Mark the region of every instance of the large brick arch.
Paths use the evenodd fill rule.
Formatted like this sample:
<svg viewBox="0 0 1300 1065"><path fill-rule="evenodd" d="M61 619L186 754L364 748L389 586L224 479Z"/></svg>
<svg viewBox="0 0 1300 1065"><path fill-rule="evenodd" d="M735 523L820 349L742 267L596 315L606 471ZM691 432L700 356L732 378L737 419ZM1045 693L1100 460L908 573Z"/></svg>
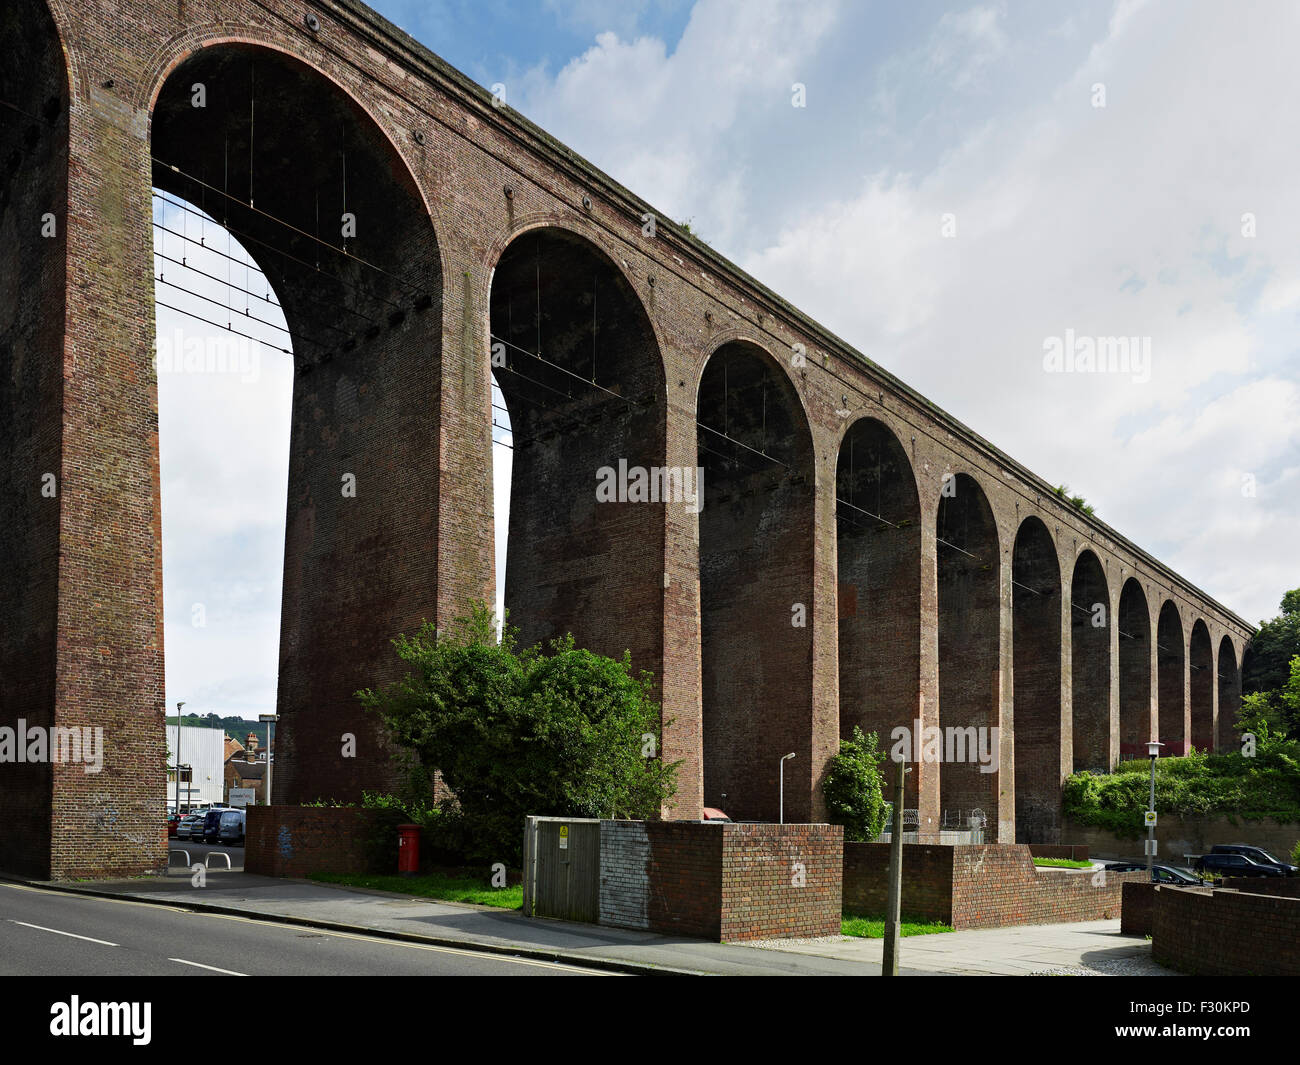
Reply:
<svg viewBox="0 0 1300 1065"><path fill-rule="evenodd" d="M234 40L208 43L172 65L153 98L150 145L154 185L165 192L163 203L185 202L210 215L236 235L266 274L290 330L295 368L281 629L275 793L276 800L359 799L361 790L392 785L392 755L372 716L362 712L353 693L396 675L389 640L436 615L437 467L425 442L439 437L439 410L418 383L440 376L441 328L442 284L441 252L422 193L386 135L352 97L314 67L285 51ZM343 756L345 735L356 737L355 756ZM194 85L203 85L206 107L194 107ZM172 254L165 273L185 275Z"/></svg>
<svg viewBox="0 0 1300 1065"><path fill-rule="evenodd" d="M781 361L750 340L733 339L713 350L700 373L697 397L699 466L704 470L704 506L699 515L699 557L701 614L704 802L738 819L775 820L778 814L780 758L791 751L807 765L812 756L813 512L814 458L811 435L802 402ZM787 795L787 818L811 817L811 792L803 788Z"/></svg>
<svg viewBox="0 0 1300 1065"><path fill-rule="evenodd" d="M1013 550L1012 576L1016 823L1017 843L1059 842L1060 822L1058 815L1062 780L1062 685L1061 578L1055 542L1040 517L1025 517L1016 535Z"/></svg>
<svg viewBox="0 0 1300 1065"><path fill-rule="evenodd" d="M630 650L634 669L662 673L663 629L662 563L665 531L662 506L689 506L686 492L674 501L662 500L660 474L651 499L636 499L634 484L617 471L664 469L666 412L664 370L658 341L644 306L623 271L589 236L567 225L533 223L521 226L493 264L489 309L490 366L509 409L514 450L504 606L526 645L572 632L580 645L618 658ZM597 495L600 471L612 471L634 492L627 499L601 501Z"/></svg>
<svg viewBox="0 0 1300 1065"><path fill-rule="evenodd" d="M1228 751L1235 747L1239 738L1236 722L1241 703L1242 685L1242 670L1232 638L1225 634L1219 642L1217 654L1216 681L1217 685L1217 750Z"/></svg>
<svg viewBox="0 0 1300 1065"><path fill-rule="evenodd" d="M1157 694L1158 708L1158 738L1164 745L1161 749L1162 756L1186 755L1188 743L1186 689L1187 657L1185 630L1176 604L1167 598L1161 605L1157 625L1156 653L1158 684Z"/></svg>
<svg viewBox="0 0 1300 1065"><path fill-rule="evenodd" d="M1151 618L1146 596L1139 581L1131 576L1122 584L1116 621L1119 638L1119 705L1121 758L1145 756L1147 743L1155 736L1153 712L1153 669L1154 655Z"/></svg>
<svg viewBox="0 0 1300 1065"><path fill-rule="evenodd" d="M1091 770L1109 771L1118 759L1118 751L1115 747L1111 717L1111 636L1115 624L1110 593L1102 564L1091 549L1083 549L1076 558L1070 591L1072 751L1074 771Z"/></svg>
<svg viewBox="0 0 1300 1065"><path fill-rule="evenodd" d="M896 726L911 729L917 713L921 638L920 595L921 563L921 515L918 489L911 463L895 432L877 417L861 416L848 425L838 449L835 494L837 526L839 707L839 735L848 739L855 725L878 734L883 749L888 749L891 732ZM917 808L918 774L907 775L907 806Z"/></svg>
<svg viewBox="0 0 1300 1065"><path fill-rule="evenodd" d="M1003 567L996 520L988 499L978 480L967 472L954 472L935 502L937 543L939 723L946 737L949 729L976 730L977 743L982 731L1001 727L1001 598ZM940 808L949 827L965 827L973 810L981 811L990 828L1000 822L998 780L1013 767L999 764L998 771L988 773L968 757L965 761L944 761L940 768Z"/></svg>
<svg viewBox="0 0 1300 1065"><path fill-rule="evenodd" d="M1215 684L1214 652L1209 630L1204 619L1199 618L1193 623L1189 644L1190 743L1199 751L1209 751L1216 749L1214 724Z"/></svg>

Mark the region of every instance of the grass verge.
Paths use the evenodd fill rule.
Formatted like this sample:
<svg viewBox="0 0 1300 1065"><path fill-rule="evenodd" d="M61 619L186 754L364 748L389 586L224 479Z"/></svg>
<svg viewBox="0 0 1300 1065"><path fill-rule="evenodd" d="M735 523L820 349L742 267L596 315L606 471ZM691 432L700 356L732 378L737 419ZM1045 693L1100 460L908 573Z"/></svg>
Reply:
<svg viewBox="0 0 1300 1065"><path fill-rule="evenodd" d="M1092 862L1068 859L1043 858L1034 857L1033 862L1036 867L1057 868L1088 869L1092 867Z"/></svg>
<svg viewBox="0 0 1300 1065"><path fill-rule="evenodd" d="M308 878L314 881L393 892L411 896L424 897L445 901L474 903L508 909L522 909L522 884L495 889L486 878L450 875L437 873L412 877L377 874L347 874L313 873Z"/></svg>
<svg viewBox="0 0 1300 1065"><path fill-rule="evenodd" d="M849 914L842 914L842 935L863 938L883 938L885 930L885 916ZM952 927L940 922L929 922L903 917L901 924L901 934L905 937L955 931Z"/></svg>

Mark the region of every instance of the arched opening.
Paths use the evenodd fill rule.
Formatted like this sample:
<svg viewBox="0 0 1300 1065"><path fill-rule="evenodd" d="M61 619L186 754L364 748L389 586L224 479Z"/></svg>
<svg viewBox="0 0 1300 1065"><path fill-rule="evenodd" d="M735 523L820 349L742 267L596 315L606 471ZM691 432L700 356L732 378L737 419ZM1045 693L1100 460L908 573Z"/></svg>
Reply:
<svg viewBox="0 0 1300 1065"><path fill-rule="evenodd" d="M1190 709L1191 745L1202 752L1215 749L1214 726L1214 690L1215 676L1212 643L1206 623L1199 618L1192 627L1189 649L1190 683Z"/></svg>
<svg viewBox="0 0 1300 1065"><path fill-rule="evenodd" d="M1103 568L1093 551L1085 550L1077 558L1071 587L1072 693L1073 771L1110 772L1119 755L1113 746L1110 713L1111 675L1110 665L1111 637L1110 598Z"/></svg>
<svg viewBox="0 0 1300 1065"><path fill-rule="evenodd" d="M1013 550L1012 598L1013 606L1013 666L1016 841L1023 843L1059 842L1061 785L1063 780L1061 686L1061 579L1055 546L1045 525L1037 517L1028 517L1019 528Z"/></svg>
<svg viewBox="0 0 1300 1065"><path fill-rule="evenodd" d="M888 749L892 728L903 727L910 731L918 712L917 692L920 672L920 505L915 478L902 445L883 421L865 417L852 425L842 441L836 471L836 532L839 567L840 739L852 737L854 725L879 734L881 749ZM906 805L917 809L917 773L906 778Z"/></svg>
<svg viewBox="0 0 1300 1065"><path fill-rule="evenodd" d="M1217 670L1218 696L1218 750L1228 752L1238 748L1239 734L1236 723L1241 704L1241 671L1238 667L1236 652L1232 639L1226 635L1220 640Z"/></svg>
<svg viewBox="0 0 1300 1065"><path fill-rule="evenodd" d="M397 779L391 756L372 716L363 714L354 692L392 679L400 670L389 640L437 616L439 382L441 375L441 270L437 240L421 194L390 141L360 105L313 68L276 50L233 43L212 44L190 54L166 77L152 112L151 143L155 197L155 275L159 313L183 315L189 324L181 339L204 344L198 372L246 375L245 346L262 342L292 356L294 372L288 422L288 469L280 605L274 777L275 802L360 798L361 789L386 790ZM189 352L170 350L160 335L160 375L166 355L187 374Z"/></svg>
<svg viewBox="0 0 1300 1065"><path fill-rule="evenodd" d="M498 441L512 446L504 605L525 646L571 632L580 646L615 658L631 651L633 668L660 673L662 665L664 505L690 505L676 481L664 491L665 417L662 363L649 320L636 294L616 266L588 240L559 228L527 231L509 244L495 267L490 298L491 363L497 389L493 402Z"/></svg>
<svg viewBox="0 0 1300 1065"><path fill-rule="evenodd" d="M940 775L940 804L943 828L966 829L974 816L989 825L998 825L998 736L992 730L999 725L1000 550L996 525L986 496L974 478L962 472L944 480L937 516L937 537L939 720L944 746Z"/></svg>
<svg viewBox="0 0 1300 1065"><path fill-rule="evenodd" d="M1185 755L1187 751L1187 739L1185 693L1185 656L1183 631L1177 608L1170 599L1162 605L1158 621L1157 641L1158 697L1158 738L1163 745L1160 752L1163 757Z"/></svg>
<svg viewBox="0 0 1300 1065"><path fill-rule="evenodd" d="M917 715L920 650L920 525L919 498L911 465L897 437L883 422L864 417L852 424L839 447L836 486L838 589L839 726L841 739L850 737L855 726L878 734L883 749L889 749L891 730L902 726L910 730ZM917 808L917 773L906 776L905 805Z"/></svg>
<svg viewBox="0 0 1300 1065"><path fill-rule="evenodd" d="M1147 757L1147 744L1153 737L1151 680L1152 676L1152 659L1150 614L1146 597L1137 579L1128 578L1121 591L1118 622L1119 630L1119 682L1120 758Z"/></svg>
<svg viewBox="0 0 1300 1065"><path fill-rule="evenodd" d="M721 347L710 356L700 379L697 404L697 460L703 472L704 505L699 517L704 805L720 808L736 820L778 820L781 758L792 752L805 768L785 766L785 819L804 822L811 817L811 782L813 553L812 445L802 406L793 387L768 354L753 344L737 340Z"/></svg>
<svg viewBox="0 0 1300 1065"><path fill-rule="evenodd" d="M0 620L0 726L16 729L20 718L35 729L55 725L59 598L60 510L56 495L62 459L60 416L64 393L68 196L68 80L61 40L45 4L36 0L0 4L0 248L0 417L0 484L5 500L5 519L0 525ZM0 833L0 867L45 879L51 875L51 764L24 760L5 763L0 813L9 830ZM97 724L60 716L59 725Z"/></svg>

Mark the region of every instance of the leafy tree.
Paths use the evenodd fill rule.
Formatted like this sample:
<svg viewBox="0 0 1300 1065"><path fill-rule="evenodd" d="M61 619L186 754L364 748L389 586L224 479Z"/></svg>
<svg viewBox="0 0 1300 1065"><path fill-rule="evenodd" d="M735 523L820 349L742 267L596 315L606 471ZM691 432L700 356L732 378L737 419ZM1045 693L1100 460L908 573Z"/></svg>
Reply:
<svg viewBox="0 0 1300 1065"><path fill-rule="evenodd" d="M1251 652L1243 666L1242 684L1244 693L1275 692L1287 684L1291 671L1291 662L1296 655L1300 655L1300 588L1285 592L1281 602L1281 614L1269 621L1261 621L1259 629L1250 644Z"/></svg>
<svg viewBox="0 0 1300 1065"><path fill-rule="evenodd" d="M883 830L886 814L886 805L882 792L882 779L879 767L885 757L878 744L878 735L874 732L864 735L860 727L855 726L851 738L841 741L838 752L830 760L823 788L829 822L845 826L845 841L860 842L875 840Z"/></svg>
<svg viewBox="0 0 1300 1065"><path fill-rule="evenodd" d="M398 656L413 669L405 678L382 689L358 692L362 705L382 717L396 743L417 753L424 767L439 769L460 810L468 858L519 863L525 815L654 818L674 791L677 763L667 764L656 755L661 743L660 714L649 673L634 677L627 653L620 662L576 647L571 634L550 643L547 654L538 647L516 650L516 629L505 625L498 641L494 615L488 606L477 604L441 635L428 622L416 633L393 640Z"/></svg>

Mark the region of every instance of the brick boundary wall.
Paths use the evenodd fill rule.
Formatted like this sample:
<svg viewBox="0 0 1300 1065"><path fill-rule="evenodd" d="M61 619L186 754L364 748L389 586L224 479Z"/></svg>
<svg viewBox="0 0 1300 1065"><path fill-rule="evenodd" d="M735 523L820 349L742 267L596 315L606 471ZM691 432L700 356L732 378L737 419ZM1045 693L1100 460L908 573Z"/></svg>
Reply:
<svg viewBox="0 0 1300 1065"><path fill-rule="evenodd" d="M842 827L826 825L797 825L603 821L601 825L600 924L725 941L837 934L840 928L843 852Z"/></svg>
<svg viewBox="0 0 1300 1065"><path fill-rule="evenodd" d="M276 806L248 807L247 814L244 870L249 873L275 877L304 877L313 872L354 873L367 871L369 867L367 845L373 822L373 811L351 808Z"/></svg>
<svg viewBox="0 0 1300 1065"><path fill-rule="evenodd" d="M945 846L904 845L903 911L908 916L951 924L954 930L1115 919L1121 916L1123 883L1144 880L1146 872L1107 874L1103 885L1094 884L1094 873L1087 870L1039 869L1033 865L1028 846L1004 844ZM845 845L844 886L845 909L850 912L884 913L887 895L888 844L850 843Z"/></svg>
<svg viewBox="0 0 1300 1065"><path fill-rule="evenodd" d="M1300 953L1294 947L1300 940L1300 899L1222 889L1206 892L1159 885L1155 886L1152 919L1152 951L1155 962L1192 975L1219 976L1300 976Z"/></svg>

